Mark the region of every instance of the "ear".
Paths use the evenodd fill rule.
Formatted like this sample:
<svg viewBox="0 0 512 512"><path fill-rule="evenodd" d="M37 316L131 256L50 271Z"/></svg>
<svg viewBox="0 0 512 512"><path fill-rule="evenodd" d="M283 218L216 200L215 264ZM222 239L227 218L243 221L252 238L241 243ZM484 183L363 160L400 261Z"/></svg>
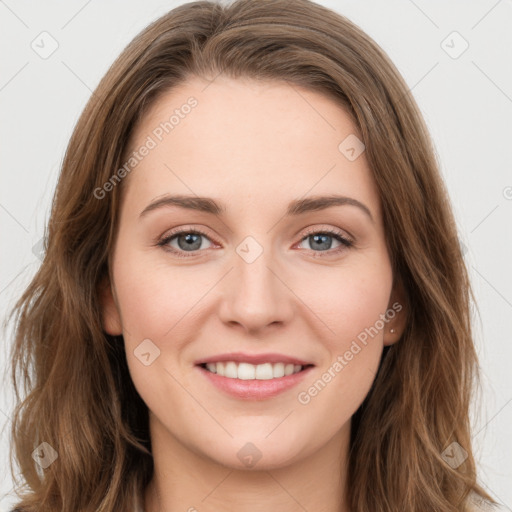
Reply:
<svg viewBox="0 0 512 512"><path fill-rule="evenodd" d="M122 325L118 307L112 291L112 287L108 276L105 276L100 283L98 287L98 294L100 302L102 322L103 329L107 333L114 336L122 335Z"/></svg>
<svg viewBox="0 0 512 512"><path fill-rule="evenodd" d="M401 279L397 279L394 283L390 298L386 315L388 319L384 328L384 346L395 344L400 339L405 329L406 323L407 313L406 294Z"/></svg>

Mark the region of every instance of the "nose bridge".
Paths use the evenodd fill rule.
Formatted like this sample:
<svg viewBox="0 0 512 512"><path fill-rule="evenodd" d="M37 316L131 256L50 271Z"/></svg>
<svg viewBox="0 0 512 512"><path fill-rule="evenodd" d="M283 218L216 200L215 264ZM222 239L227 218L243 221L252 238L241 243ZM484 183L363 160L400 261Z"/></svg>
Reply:
<svg viewBox="0 0 512 512"><path fill-rule="evenodd" d="M276 322L285 322L291 313L290 295L286 286L275 274L279 274L279 263L273 259L273 250L269 247L265 247L254 238L249 236L244 239L236 248L233 257L234 270L229 281L229 289L225 295L222 311L222 319L227 322L236 322L251 330L258 330Z"/></svg>

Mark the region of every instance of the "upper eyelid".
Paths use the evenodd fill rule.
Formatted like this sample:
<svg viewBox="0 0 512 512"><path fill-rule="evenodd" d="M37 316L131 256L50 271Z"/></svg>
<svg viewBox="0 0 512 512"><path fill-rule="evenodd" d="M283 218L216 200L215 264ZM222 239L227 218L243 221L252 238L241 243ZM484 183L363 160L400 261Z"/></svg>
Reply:
<svg viewBox="0 0 512 512"><path fill-rule="evenodd" d="M323 228L319 228L315 226L307 228L301 240L312 234L319 233L326 233L332 235L337 235L347 239L354 243L355 239L350 233L343 229L335 227Z"/></svg>

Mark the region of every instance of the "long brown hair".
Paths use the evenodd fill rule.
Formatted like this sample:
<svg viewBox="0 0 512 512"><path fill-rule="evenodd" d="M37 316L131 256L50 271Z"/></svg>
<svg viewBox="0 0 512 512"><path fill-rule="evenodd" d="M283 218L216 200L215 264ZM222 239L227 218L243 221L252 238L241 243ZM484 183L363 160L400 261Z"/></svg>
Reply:
<svg viewBox="0 0 512 512"><path fill-rule="evenodd" d="M177 7L151 24L132 41L113 64L92 95L75 128L65 154L46 236L46 251L42 265L8 317L16 319L11 374L18 403L12 421L11 471L17 483L12 461L15 457L23 480L19 488L19 510L26 512L84 511L107 512L130 509L134 492L140 493L151 477L153 469L148 424L148 411L130 379L122 338L107 335L102 328L99 296L101 283L111 275L110 257L116 233L122 180L98 194L122 166L131 135L139 120L160 95L195 75L212 80L221 72L231 77L286 81L329 96L345 108L362 135L368 161L381 197L387 241L394 275L404 286L408 313L407 327L398 343L386 347L372 389L352 419L350 447L348 494L351 512L442 511L465 511L470 493L495 503L477 482L475 461L472 454L469 415L478 368L470 322L471 288L447 194L440 176L432 143L419 110L407 86L386 54L361 29L339 14L308 0L238 0L227 6L201 0ZM32 451L54 449L58 459L43 470L36 462ZM455 447L463 448L468 457L455 469L442 453Z"/></svg>

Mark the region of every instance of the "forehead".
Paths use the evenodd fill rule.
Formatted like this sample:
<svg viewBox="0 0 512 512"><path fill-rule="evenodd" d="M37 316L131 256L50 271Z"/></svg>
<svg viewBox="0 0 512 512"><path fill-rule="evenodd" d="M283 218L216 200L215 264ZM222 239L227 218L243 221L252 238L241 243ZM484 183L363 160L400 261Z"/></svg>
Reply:
<svg viewBox="0 0 512 512"><path fill-rule="evenodd" d="M210 82L194 77L161 95L137 126L128 149L128 156L145 145L151 148L134 168L127 180L127 200L141 204L167 192L222 197L226 202L241 200L248 202L262 200L283 203L307 194L349 193L377 208L378 194L363 151L356 159L349 159L344 152L347 140L353 145L361 138L355 125L343 107L328 96L285 82L219 77Z"/></svg>

